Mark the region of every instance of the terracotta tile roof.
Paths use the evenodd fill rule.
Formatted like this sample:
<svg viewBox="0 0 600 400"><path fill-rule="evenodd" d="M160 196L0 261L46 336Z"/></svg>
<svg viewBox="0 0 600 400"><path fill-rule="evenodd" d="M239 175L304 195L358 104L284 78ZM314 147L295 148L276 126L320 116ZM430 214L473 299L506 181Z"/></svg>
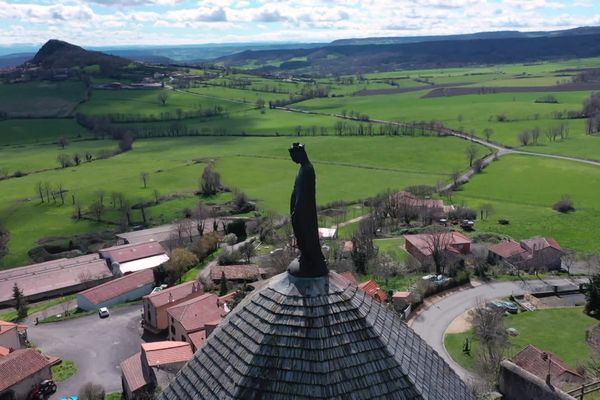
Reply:
<svg viewBox="0 0 600 400"><path fill-rule="evenodd" d="M161 341L163 342L143 343L142 346L142 351L146 358L147 364L151 367L175 363L188 362L193 356L192 350L190 344L185 342L171 341Z"/></svg>
<svg viewBox="0 0 600 400"><path fill-rule="evenodd" d="M411 296L411 292L407 291L395 291L392 296L394 300L395 299L406 299L410 297Z"/></svg>
<svg viewBox="0 0 600 400"><path fill-rule="evenodd" d="M148 371L143 367L141 353L140 352L124 360L120 365L123 376L126 381L128 386L131 391L136 391L152 383L152 381Z"/></svg>
<svg viewBox="0 0 600 400"><path fill-rule="evenodd" d="M213 281L217 281L221 279L223 271L227 280L238 280L255 281L261 278L260 274L260 270L258 266L253 264L237 265L217 266L213 266L210 271L210 276Z"/></svg>
<svg viewBox="0 0 600 400"><path fill-rule="evenodd" d="M548 365L550 361L550 374L552 378L556 378L560 377L564 374L568 374L583 379L583 377L570 367L554 353L542 350L532 345L526 347L513 357L513 362L520 367L537 376L541 379L545 380L548 372Z"/></svg>
<svg viewBox="0 0 600 400"><path fill-rule="evenodd" d="M107 265L105 260L100 259L98 254L92 254L79 257L64 259L66 258L0 271L0 302L11 300L13 287L16 282L26 297L58 289L71 287L78 285L87 280L97 280L107 278L113 276Z"/></svg>
<svg viewBox="0 0 600 400"><path fill-rule="evenodd" d="M17 329L20 333L26 332L28 327L26 326L28 325L17 324L12 322L0 320L0 334L2 334L13 329Z"/></svg>
<svg viewBox="0 0 600 400"><path fill-rule="evenodd" d="M135 244L129 244L100 249L99 251L103 258L109 258L114 262L123 263L139 259L158 255L167 253L166 252L159 242L151 241L150 242Z"/></svg>
<svg viewBox="0 0 600 400"><path fill-rule="evenodd" d="M148 300L154 307L158 308L167 304L173 301L179 301L195 293L201 294L204 291L200 282L191 281L193 282L188 282L165 289L155 293L143 297Z"/></svg>
<svg viewBox="0 0 600 400"><path fill-rule="evenodd" d="M10 349L6 347L2 346L0 346L0 357L8 355L10 353Z"/></svg>
<svg viewBox="0 0 600 400"><path fill-rule="evenodd" d="M498 255L504 258L509 258L516 255L526 252L521 246L518 242L511 240L502 240L502 241L490 247L489 251Z"/></svg>
<svg viewBox="0 0 600 400"><path fill-rule="evenodd" d="M95 287L81 292L78 294L88 299L93 304L98 304L148 284L154 282L154 275L153 270L150 269L137 272L118 278Z"/></svg>
<svg viewBox="0 0 600 400"><path fill-rule="evenodd" d="M235 291L219 297L219 301L223 303L227 303L233 301L235 297L237 292Z"/></svg>
<svg viewBox="0 0 600 400"><path fill-rule="evenodd" d="M544 249L550 247L562 252L562 249L556 240L552 238L538 237L535 237L521 241L521 243L526 249L531 250L536 249L534 250L539 250Z"/></svg>
<svg viewBox="0 0 600 400"><path fill-rule="evenodd" d="M188 334L188 336L193 345L195 349L197 349L201 348L204 344L206 340L207 336L206 334L206 330L202 330Z"/></svg>
<svg viewBox="0 0 600 400"><path fill-rule="evenodd" d="M404 239L418 249L420 253L426 256L430 256L432 252L431 248L432 246L431 234L413 234L411 235L404 235ZM458 252L453 246L473 243L470 238L459 232L453 231L449 232L441 233L442 236L439 242L440 244L447 243L447 250L454 252Z"/></svg>
<svg viewBox="0 0 600 400"><path fill-rule="evenodd" d="M374 280L369 280L359 284L358 287L374 298L382 302L386 300L387 296L385 292L379 286Z"/></svg>
<svg viewBox="0 0 600 400"><path fill-rule="evenodd" d="M49 366L48 360L40 353L34 349L18 349L5 356L0 357L0 391L7 389L45 368Z"/></svg>
<svg viewBox="0 0 600 400"><path fill-rule="evenodd" d="M358 282L356 278L352 272L351 271L348 271L338 274L347 280L351 283L357 286L358 286Z"/></svg>
<svg viewBox="0 0 600 400"><path fill-rule="evenodd" d="M173 318L179 322L188 333L203 329L205 325L209 322L219 319L224 315L224 311L222 303L218 302L218 297L212 293L207 293L201 296L184 302L167 309L167 313Z"/></svg>

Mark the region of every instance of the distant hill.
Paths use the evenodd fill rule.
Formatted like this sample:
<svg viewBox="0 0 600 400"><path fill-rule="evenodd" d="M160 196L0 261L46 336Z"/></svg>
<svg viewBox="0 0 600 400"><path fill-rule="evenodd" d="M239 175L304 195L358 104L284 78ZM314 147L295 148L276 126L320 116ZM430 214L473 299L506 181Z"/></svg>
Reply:
<svg viewBox="0 0 600 400"><path fill-rule="evenodd" d="M423 36L385 37L354 38L335 40L329 44L333 46L354 45L391 44L400 44L439 41L460 40L493 39L522 38L547 37L572 36L596 34L600 34L600 27L581 27L572 29L553 31L538 31L534 32L506 31L480 32L468 34L441 35Z"/></svg>
<svg viewBox="0 0 600 400"><path fill-rule="evenodd" d="M106 54L101 52L85 50L81 47L62 41L53 39L44 44L30 61L32 63L47 69L52 68L61 68L82 67L90 65L98 65L103 69L116 69L124 67L130 64L130 60L120 57Z"/></svg>
<svg viewBox="0 0 600 400"><path fill-rule="evenodd" d="M226 66L264 65L256 69L261 72L275 73L285 71L320 73L353 73L377 71L386 71L401 68L429 68L481 64L493 64L523 62L531 62L556 59L592 57L600 56L600 34L579 34L525 38L426 41L417 43L327 46L315 49L301 49L258 51L247 51L215 60Z"/></svg>
<svg viewBox="0 0 600 400"><path fill-rule="evenodd" d="M29 60L33 57L35 53L16 53L13 54L0 55L0 68L9 68L14 67L20 65Z"/></svg>

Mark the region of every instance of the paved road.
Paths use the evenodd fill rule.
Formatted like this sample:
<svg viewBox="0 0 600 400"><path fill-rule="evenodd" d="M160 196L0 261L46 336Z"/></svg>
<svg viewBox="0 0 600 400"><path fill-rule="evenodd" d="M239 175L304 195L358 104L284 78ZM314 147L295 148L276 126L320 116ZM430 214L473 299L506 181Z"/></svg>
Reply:
<svg viewBox="0 0 600 400"><path fill-rule="evenodd" d="M103 385L107 392L121 391L121 373L119 365L122 360L140 351L141 339L141 305L112 308L110 317L101 320L97 314L57 323L41 324L37 326L31 325L28 330L29 340L46 354L57 356L64 360L73 360L78 368L78 373L66 381L58 384L58 392L51 398L56 399L61 396L76 394L83 384L90 381Z"/></svg>
<svg viewBox="0 0 600 400"><path fill-rule="evenodd" d="M550 285L564 285L574 282L579 283L585 281L581 279L576 280L562 279L549 279L545 281L493 282L457 292L442 299L421 312L408 323L433 349L437 351L462 378L467 380L473 378L472 374L453 361L444 348L443 341L445 331L452 321L465 312L476 305L478 301L503 297Z"/></svg>

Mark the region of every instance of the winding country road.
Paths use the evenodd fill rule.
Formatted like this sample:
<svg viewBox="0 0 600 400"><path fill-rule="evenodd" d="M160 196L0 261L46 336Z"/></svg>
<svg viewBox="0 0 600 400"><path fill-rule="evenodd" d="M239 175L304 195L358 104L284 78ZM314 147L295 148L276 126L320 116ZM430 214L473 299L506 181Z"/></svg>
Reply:
<svg viewBox="0 0 600 400"><path fill-rule="evenodd" d="M581 279L546 279L548 280L501 282L495 282L484 284L455 292L428 306L414 317L408 321L408 325L416 332L465 380L473 379L474 375L456 363L447 352L444 346L444 335L451 322L468 310L472 308L479 302L522 293L554 285L560 286L574 283L578 284L585 281Z"/></svg>

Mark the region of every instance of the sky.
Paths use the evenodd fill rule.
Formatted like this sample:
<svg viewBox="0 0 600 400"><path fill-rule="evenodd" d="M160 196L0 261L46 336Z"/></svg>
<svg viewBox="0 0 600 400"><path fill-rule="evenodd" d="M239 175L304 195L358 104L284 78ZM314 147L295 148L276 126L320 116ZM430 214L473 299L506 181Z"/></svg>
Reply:
<svg viewBox="0 0 600 400"><path fill-rule="evenodd" d="M236 42L327 42L337 39L376 36L409 36L466 33L505 30L533 31L566 29L581 26L600 25L600 0L338 0L291 0L287 1L267 0L74 0L58 1L36 0L0 0L0 45L31 43L40 45L49 39L59 39L86 46L145 45L167 45Z"/></svg>

